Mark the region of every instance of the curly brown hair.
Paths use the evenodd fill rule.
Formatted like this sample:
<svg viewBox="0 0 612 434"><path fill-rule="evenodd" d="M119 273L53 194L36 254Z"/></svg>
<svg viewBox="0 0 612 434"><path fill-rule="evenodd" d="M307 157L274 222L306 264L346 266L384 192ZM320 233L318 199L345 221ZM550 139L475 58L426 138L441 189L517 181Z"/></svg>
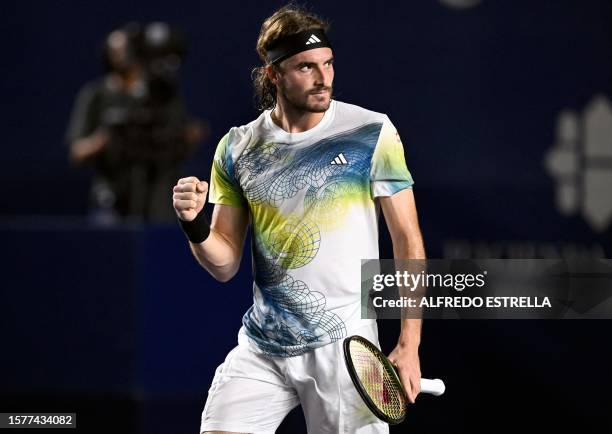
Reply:
<svg viewBox="0 0 612 434"><path fill-rule="evenodd" d="M265 69L268 50L275 42L284 37L302 32L311 29L320 29L327 31L329 27L329 22L300 6L290 3L276 11L263 22L256 45L256 50L264 64L263 66L255 67L251 74L254 88L257 108L261 110L272 109L276 103L276 87L270 80L267 75Z"/></svg>

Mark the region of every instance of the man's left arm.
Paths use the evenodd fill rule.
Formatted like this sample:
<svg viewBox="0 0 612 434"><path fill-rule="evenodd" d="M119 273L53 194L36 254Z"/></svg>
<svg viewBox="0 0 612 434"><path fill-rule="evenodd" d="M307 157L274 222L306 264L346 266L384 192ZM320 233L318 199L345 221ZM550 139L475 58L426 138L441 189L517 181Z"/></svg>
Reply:
<svg viewBox="0 0 612 434"><path fill-rule="evenodd" d="M389 196L379 198L384 215L392 239L394 259L426 259L425 251L422 237L418 222L417 212L412 188L407 188ZM420 390L420 383L421 375L418 351L420 343L422 319L406 319L402 318L400 335L397 345L389 356L390 361L397 367L400 378L405 388L410 402L414 402Z"/></svg>

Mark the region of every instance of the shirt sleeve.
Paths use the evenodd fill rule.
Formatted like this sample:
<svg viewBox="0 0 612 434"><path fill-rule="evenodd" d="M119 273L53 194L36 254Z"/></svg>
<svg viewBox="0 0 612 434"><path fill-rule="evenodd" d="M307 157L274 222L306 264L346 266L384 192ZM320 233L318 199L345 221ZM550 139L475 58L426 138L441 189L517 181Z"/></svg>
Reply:
<svg viewBox="0 0 612 434"><path fill-rule="evenodd" d="M70 120L65 136L66 143L69 144L76 140L86 136L92 133L98 125L96 124L97 120L94 113L97 94L94 83L88 83L80 89L72 109Z"/></svg>
<svg viewBox="0 0 612 434"><path fill-rule="evenodd" d="M217 146L213 162L210 179L209 202L217 204L221 204L239 207L246 207L246 202L242 190L237 180L234 175L234 167L231 152L231 134L229 133L222 138Z"/></svg>
<svg viewBox="0 0 612 434"><path fill-rule="evenodd" d="M372 197L390 196L406 188L411 188L414 183L413 179L406 165L404 154L404 149L399 135L396 129L387 117L383 124L372 158L370 176Z"/></svg>

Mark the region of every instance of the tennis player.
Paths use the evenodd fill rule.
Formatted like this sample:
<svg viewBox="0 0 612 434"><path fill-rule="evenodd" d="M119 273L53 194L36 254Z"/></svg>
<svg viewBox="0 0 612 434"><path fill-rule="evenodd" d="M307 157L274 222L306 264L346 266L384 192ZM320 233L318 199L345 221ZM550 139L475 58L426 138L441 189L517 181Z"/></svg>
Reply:
<svg viewBox="0 0 612 434"><path fill-rule="evenodd" d="M247 227L251 230L254 279L252 306L243 316L237 344L216 371L202 415L201 432L273 433L291 409L301 403L309 433L388 433L388 426L374 417L362 401L348 375L342 353L342 339L357 333L378 344L376 320L360 319L360 259L378 258L377 218L381 207L391 234L395 258L425 258L412 189L413 181L407 168L399 135L386 115L332 99L334 64L332 46L326 34L328 23L308 11L292 5L281 8L263 22L256 48L265 65L254 70L254 84L264 112L249 124L231 129L220 141L215 153L210 182L209 201L215 204L210 225L202 212L209 184L194 177L180 179L174 189L174 206L197 261L219 281L226 282L236 274L241 260ZM398 369L412 403L420 390L419 351L421 320L402 320L399 342L389 357ZM363 82L381 80L375 69L376 62L364 57Z"/></svg>

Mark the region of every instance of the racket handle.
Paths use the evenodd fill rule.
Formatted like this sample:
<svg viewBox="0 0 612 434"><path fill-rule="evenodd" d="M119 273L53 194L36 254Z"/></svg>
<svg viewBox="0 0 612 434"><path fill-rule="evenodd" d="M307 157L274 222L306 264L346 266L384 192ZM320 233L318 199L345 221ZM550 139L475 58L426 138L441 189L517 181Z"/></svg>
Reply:
<svg viewBox="0 0 612 434"><path fill-rule="evenodd" d="M445 390L445 386L444 382L440 379L429 379L421 378L420 387L421 385L421 392L431 394L435 396L438 396L443 394Z"/></svg>

